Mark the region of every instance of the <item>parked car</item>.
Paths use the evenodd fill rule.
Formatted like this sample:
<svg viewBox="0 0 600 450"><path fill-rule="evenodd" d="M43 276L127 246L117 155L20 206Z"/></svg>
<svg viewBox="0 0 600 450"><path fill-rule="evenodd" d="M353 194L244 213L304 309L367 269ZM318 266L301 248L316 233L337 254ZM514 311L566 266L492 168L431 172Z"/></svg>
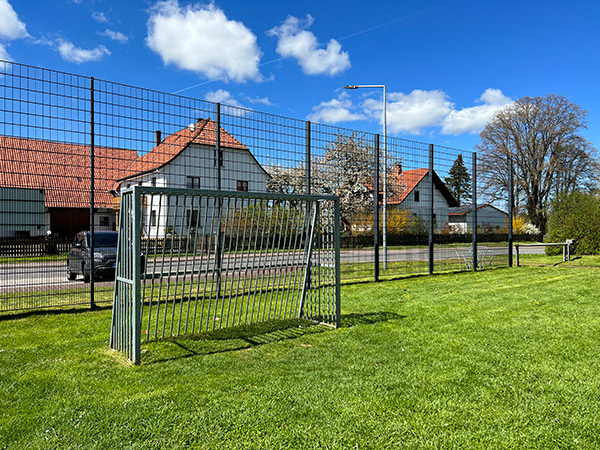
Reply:
<svg viewBox="0 0 600 450"><path fill-rule="evenodd" d="M107 276L114 277L115 273L117 252L118 232L114 231L99 231L94 233L94 278ZM68 254L67 263L67 278L70 280L75 280L78 274L82 274L84 282L89 282L91 278L91 264L90 231L82 231L76 235L71 249ZM145 262L144 254L141 258L142 273L144 272Z"/></svg>
<svg viewBox="0 0 600 450"><path fill-rule="evenodd" d="M101 231L94 233L94 277L101 276L114 276L116 263L118 232L111 232ZM78 274L82 274L85 282L89 282L91 277L90 271L91 267L90 231L82 231L76 235L71 249L68 254L67 265L67 279L74 280Z"/></svg>

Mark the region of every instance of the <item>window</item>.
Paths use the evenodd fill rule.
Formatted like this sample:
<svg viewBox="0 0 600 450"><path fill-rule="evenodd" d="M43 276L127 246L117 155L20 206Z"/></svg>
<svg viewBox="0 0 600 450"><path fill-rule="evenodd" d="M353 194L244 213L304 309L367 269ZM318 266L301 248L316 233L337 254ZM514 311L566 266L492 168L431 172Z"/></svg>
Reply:
<svg viewBox="0 0 600 450"><path fill-rule="evenodd" d="M198 210L187 210L186 213L186 226L188 226L191 228L197 228L198 224L198 220L199 212Z"/></svg>
<svg viewBox="0 0 600 450"><path fill-rule="evenodd" d="M110 220L108 216L101 216L99 220L99 225L104 227L108 227L109 225L109 220Z"/></svg>
<svg viewBox="0 0 600 450"><path fill-rule="evenodd" d="M415 191L414 194L414 202L419 202L420 200L420 193L419 191Z"/></svg>
<svg viewBox="0 0 600 450"><path fill-rule="evenodd" d="M200 187L200 177L187 176L186 179L186 187L189 189L199 189Z"/></svg>
<svg viewBox="0 0 600 450"><path fill-rule="evenodd" d="M156 210L151 210L150 219L150 226L152 227L156 227Z"/></svg>
<svg viewBox="0 0 600 450"><path fill-rule="evenodd" d="M237 191L241 191L246 192L248 191L248 181L242 180L237 180Z"/></svg>
<svg viewBox="0 0 600 450"><path fill-rule="evenodd" d="M140 181L142 180L138 181L138 186L142 186L142 181Z"/></svg>
<svg viewBox="0 0 600 450"><path fill-rule="evenodd" d="M156 186L156 177L152 177L151 180L151 186Z"/></svg>

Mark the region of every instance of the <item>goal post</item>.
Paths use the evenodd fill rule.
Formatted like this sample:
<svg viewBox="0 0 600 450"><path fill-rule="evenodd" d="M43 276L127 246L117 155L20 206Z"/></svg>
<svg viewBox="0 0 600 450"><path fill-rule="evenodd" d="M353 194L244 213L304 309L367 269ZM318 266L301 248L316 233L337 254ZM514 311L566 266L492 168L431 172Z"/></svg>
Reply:
<svg viewBox="0 0 600 450"><path fill-rule="evenodd" d="M119 215L119 233L111 330L110 347L123 352L134 363L141 363L141 341L188 335L218 329L269 321L301 318L336 327L340 325L340 252L339 197L327 196L217 191L135 186L122 192Z"/></svg>

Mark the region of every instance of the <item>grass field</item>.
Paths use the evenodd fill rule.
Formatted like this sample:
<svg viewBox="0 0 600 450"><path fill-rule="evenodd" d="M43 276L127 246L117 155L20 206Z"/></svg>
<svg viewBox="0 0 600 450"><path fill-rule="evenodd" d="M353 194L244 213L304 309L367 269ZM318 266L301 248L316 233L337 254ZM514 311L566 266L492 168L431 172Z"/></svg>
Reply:
<svg viewBox="0 0 600 450"><path fill-rule="evenodd" d="M214 332L183 339L153 342L143 345L143 365L133 368L108 349L110 310L48 312L0 316L0 448L221 448L226 449L385 448L600 448L600 360L597 349L600 336L600 258L584 258L552 267L524 267L342 286L342 328L335 330L294 320Z"/></svg>

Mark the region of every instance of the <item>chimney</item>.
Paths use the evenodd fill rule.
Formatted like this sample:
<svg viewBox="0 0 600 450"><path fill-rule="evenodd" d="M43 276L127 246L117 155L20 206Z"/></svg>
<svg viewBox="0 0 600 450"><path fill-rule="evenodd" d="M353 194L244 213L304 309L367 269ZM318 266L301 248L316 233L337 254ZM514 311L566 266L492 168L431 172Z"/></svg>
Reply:
<svg viewBox="0 0 600 450"><path fill-rule="evenodd" d="M159 146L162 141L161 136L161 132L160 130L156 130L155 132L156 146Z"/></svg>

